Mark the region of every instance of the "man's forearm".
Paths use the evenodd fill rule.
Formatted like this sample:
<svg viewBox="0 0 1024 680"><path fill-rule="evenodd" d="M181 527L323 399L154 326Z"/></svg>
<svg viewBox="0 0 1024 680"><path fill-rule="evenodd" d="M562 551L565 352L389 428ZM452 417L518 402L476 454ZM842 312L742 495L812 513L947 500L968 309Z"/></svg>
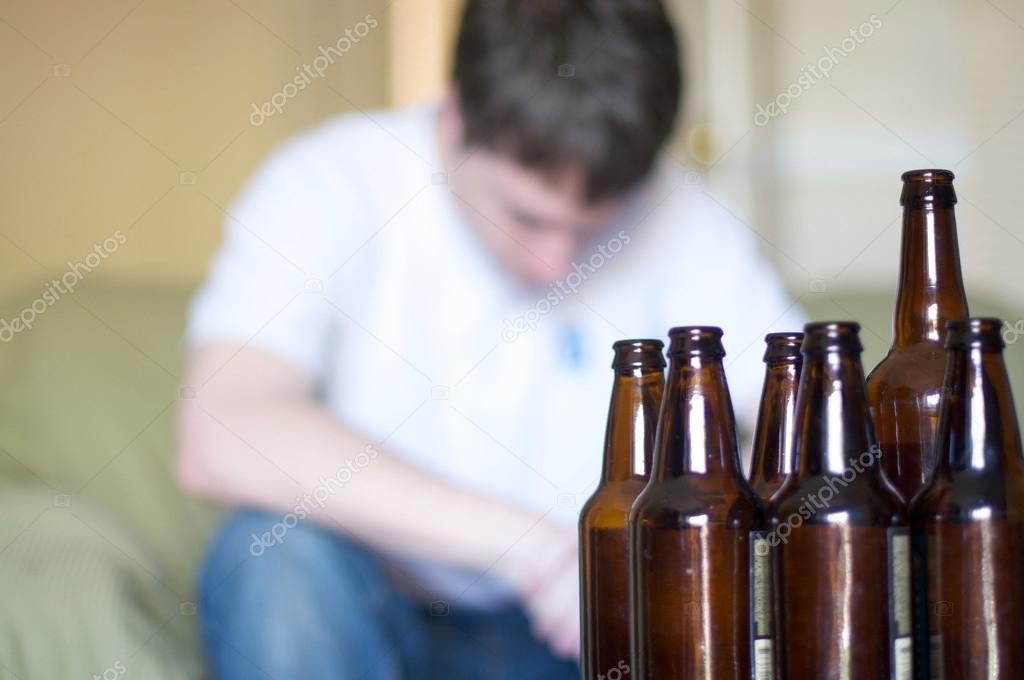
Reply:
<svg viewBox="0 0 1024 680"><path fill-rule="evenodd" d="M228 362L205 387L198 388L194 399L184 400L180 414L179 477L186 488L224 502L266 507L342 531L380 551L435 560L481 570L492 569L515 580L518 574L529 570L531 546L543 546L552 527L539 514L475 493L427 473L346 428L286 375L278 382L272 375L282 367L266 367L267 355L247 349ZM206 348L195 356L188 381L199 385L228 354L229 348Z"/></svg>

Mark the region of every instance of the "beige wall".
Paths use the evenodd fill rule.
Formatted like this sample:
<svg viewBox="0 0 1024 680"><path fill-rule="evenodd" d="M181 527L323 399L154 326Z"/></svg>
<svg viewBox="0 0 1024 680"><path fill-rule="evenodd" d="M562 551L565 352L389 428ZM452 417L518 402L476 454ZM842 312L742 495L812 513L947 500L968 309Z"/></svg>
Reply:
<svg viewBox="0 0 1024 680"><path fill-rule="evenodd" d="M336 111L385 105L391 96L391 3L368 0L283 2L244 0L63 1L7 0L0 2L0 223L0 290L62 274L69 260L81 262L93 248L120 229L127 241L89 277L193 284L198 280L219 237L221 212L259 159L284 137ZM335 45L348 29L366 32L367 14L378 24L338 57L282 110L257 127L251 123L252 104L267 101L325 48Z"/></svg>
<svg viewBox="0 0 1024 680"><path fill-rule="evenodd" d="M741 102L742 119L734 134L746 134L737 150L748 155L747 166L758 189L749 200L736 196L736 211L763 234L769 250L780 262L794 291L827 298L834 292L894 290L898 264L900 173L913 168L950 168L957 174L958 218L964 272L970 295L1024 314L1024 278L1017 274L1024 260L1024 207L1017 198L1024 173L1024 0L937 3L926 0L836 1L825 12L818 0L789 0L781 2L721 3L721 12L748 25L755 57L750 66L753 101ZM754 120L756 106L775 101L791 88L794 94L786 112L758 125ZM799 84L805 68L824 59L832 62L831 71L805 88ZM980 304L975 312L993 311Z"/></svg>
<svg viewBox="0 0 1024 680"><path fill-rule="evenodd" d="M437 97L446 86L450 69L452 50L463 0L404 0L390 6L391 67L389 91L392 103L399 105L414 103Z"/></svg>

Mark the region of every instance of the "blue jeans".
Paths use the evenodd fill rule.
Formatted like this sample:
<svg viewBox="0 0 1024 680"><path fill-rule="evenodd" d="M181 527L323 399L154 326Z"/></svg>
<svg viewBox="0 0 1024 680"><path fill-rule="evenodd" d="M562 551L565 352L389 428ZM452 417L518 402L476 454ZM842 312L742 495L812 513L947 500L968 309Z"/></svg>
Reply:
<svg viewBox="0 0 1024 680"><path fill-rule="evenodd" d="M578 664L554 658L543 643L532 637L526 617L517 605L494 611L460 609L457 604L431 606L406 594L386 577L376 554L334 532L301 521L282 532L281 517L264 511L242 510L230 515L214 540L201 575L200 604L201 631L210 665L217 680L390 680L399 678L461 680L574 680L579 677ZM280 540L258 542L276 524Z"/></svg>

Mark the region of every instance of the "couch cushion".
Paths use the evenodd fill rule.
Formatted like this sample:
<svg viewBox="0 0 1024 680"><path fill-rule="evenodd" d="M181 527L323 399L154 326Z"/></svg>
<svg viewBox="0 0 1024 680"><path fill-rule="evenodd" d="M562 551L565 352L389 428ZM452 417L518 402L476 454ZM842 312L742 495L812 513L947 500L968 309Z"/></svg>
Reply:
<svg viewBox="0 0 1024 680"><path fill-rule="evenodd" d="M120 288L84 285L72 295L63 297L36 317L33 327L0 337L8 342L0 343L0 476L21 476L42 484L73 507L79 499L96 501L110 509L133 531L143 538L166 573L167 582L186 600L190 599L193 571L218 514L216 509L185 496L176 488L171 476L172 436L180 368L178 349L188 292L183 290ZM0 319L9 319L27 309L44 289L0 305Z"/></svg>
<svg viewBox="0 0 1024 680"><path fill-rule="evenodd" d="M0 678L38 679L87 677L135 677L165 680L183 680L200 677L202 664L194 636L195 607L169 586L147 547L112 514L79 497L69 504L44 484L19 482L0 482L0 543L0 598L4 603L0 620Z"/></svg>

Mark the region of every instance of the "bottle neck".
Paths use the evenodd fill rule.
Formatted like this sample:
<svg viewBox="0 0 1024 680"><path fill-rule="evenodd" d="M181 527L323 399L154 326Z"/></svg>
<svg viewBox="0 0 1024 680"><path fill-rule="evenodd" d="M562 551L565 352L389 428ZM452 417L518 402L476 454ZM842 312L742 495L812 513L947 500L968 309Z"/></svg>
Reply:
<svg viewBox="0 0 1024 680"><path fill-rule="evenodd" d="M616 370L606 431L602 477L603 482L625 481L631 479L646 478L651 469L657 420L664 389L664 372L661 368L632 367Z"/></svg>
<svg viewBox="0 0 1024 680"><path fill-rule="evenodd" d="M1021 441L1012 394L1004 360L1000 350L974 347L950 349L947 353L946 391L939 424L940 468L948 474L954 471L1002 474L1009 470L1020 470L1023 465Z"/></svg>
<svg viewBox="0 0 1024 680"><path fill-rule="evenodd" d="M801 364L795 361L768 363L754 439L751 478L769 482L780 480L793 470L793 429L796 410L796 400Z"/></svg>
<svg viewBox="0 0 1024 680"><path fill-rule="evenodd" d="M954 203L929 202L906 205L904 209L901 257L901 270L894 325L894 347L923 342L944 342L946 321L968 317L968 311L960 265Z"/></svg>
<svg viewBox="0 0 1024 680"><path fill-rule="evenodd" d="M657 435L654 475L656 479L669 479L687 475L709 475L738 476L739 466L734 414L721 359L717 357L684 354L671 357L666 397L661 413L661 423Z"/></svg>
<svg viewBox="0 0 1024 680"><path fill-rule="evenodd" d="M795 447L799 476L828 474L841 475L851 468L859 474L867 468L877 471L877 444L869 413L864 374L859 354L831 350L805 355L800 381L796 420Z"/></svg>

